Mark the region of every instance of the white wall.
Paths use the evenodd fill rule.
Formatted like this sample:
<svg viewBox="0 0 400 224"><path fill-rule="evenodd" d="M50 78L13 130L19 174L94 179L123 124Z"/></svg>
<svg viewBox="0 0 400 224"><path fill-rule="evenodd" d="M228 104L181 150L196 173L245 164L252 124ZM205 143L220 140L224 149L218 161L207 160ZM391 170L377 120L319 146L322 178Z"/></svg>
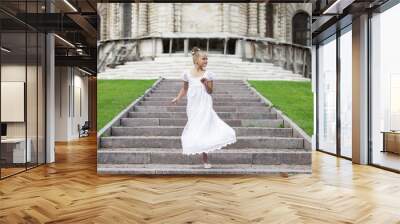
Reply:
<svg viewBox="0 0 400 224"><path fill-rule="evenodd" d="M1 67L1 81L11 81L26 82L25 78L26 74L26 68L25 64L21 65L22 64L3 64ZM10 137L24 137L25 135L25 130L26 122L7 122L7 136ZM27 93L28 98L29 97L36 97L36 92L34 93ZM28 121L33 120L28 113ZM1 110L7 110L7 108L1 108ZM30 66L28 66L28 70L31 70ZM30 101L32 100L27 100Z"/></svg>
<svg viewBox="0 0 400 224"><path fill-rule="evenodd" d="M78 128L78 124L83 125L88 119L88 78L83 76L82 72L75 68L69 67L56 67L55 100L55 124L56 126L55 141L67 141L79 138ZM81 105L81 114L79 110L79 105Z"/></svg>
<svg viewBox="0 0 400 224"><path fill-rule="evenodd" d="M68 126L67 122L68 112L68 102L69 98L68 93L69 78L68 73L68 67L56 67L55 70L55 127L56 125L55 132L55 141L66 141L68 138Z"/></svg>

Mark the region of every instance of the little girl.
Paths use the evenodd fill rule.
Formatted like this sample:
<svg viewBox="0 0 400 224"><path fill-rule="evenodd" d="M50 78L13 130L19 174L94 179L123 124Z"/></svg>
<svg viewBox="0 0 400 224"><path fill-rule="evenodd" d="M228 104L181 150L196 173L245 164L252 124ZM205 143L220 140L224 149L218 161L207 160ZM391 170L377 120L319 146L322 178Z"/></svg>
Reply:
<svg viewBox="0 0 400 224"><path fill-rule="evenodd" d="M205 69L208 60L206 52L202 51L197 47L194 47L191 52L193 58L194 68L183 72L181 76L184 82L179 94L170 102L177 104L179 99L186 95L187 97L187 104L186 111L188 120L182 133L181 140L183 150L183 154L191 155L192 154L203 154L203 158L204 168L211 168L211 164L208 163L208 157L206 153L215 150L220 149L225 146L236 142L236 134L235 130L223 121L213 109L213 101L210 94L213 92L213 87L214 73Z"/></svg>

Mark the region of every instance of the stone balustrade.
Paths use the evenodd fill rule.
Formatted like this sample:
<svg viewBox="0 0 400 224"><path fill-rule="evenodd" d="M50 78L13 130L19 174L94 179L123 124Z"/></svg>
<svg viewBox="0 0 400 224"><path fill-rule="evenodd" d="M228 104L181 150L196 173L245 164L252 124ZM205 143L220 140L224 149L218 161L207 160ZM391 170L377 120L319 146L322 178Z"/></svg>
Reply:
<svg viewBox="0 0 400 224"><path fill-rule="evenodd" d="M223 43L224 48L220 49L220 54L229 54L226 49L228 40L231 39L235 40L235 51L234 55L241 57L243 61L262 62L272 63L285 69L290 70L294 73L299 74L307 78L311 78L311 48L304 46L293 44L280 42L270 38L253 38L236 36L231 38L223 37L212 37L204 38L207 42L211 39L220 39ZM156 57L162 55L167 55L174 56L176 51L173 51L172 46L164 48L163 43L170 43L178 37L154 37L148 36L141 38L133 38L109 40L99 42L98 53L98 71L101 72L107 67L114 67L115 65L122 64L127 61L152 60ZM188 44L184 44L183 50L181 48L180 55L190 56L188 46ZM186 43L192 39L200 39L193 37L179 37L179 39L184 39ZM209 47L209 43L205 44ZM164 51L167 49L168 53Z"/></svg>

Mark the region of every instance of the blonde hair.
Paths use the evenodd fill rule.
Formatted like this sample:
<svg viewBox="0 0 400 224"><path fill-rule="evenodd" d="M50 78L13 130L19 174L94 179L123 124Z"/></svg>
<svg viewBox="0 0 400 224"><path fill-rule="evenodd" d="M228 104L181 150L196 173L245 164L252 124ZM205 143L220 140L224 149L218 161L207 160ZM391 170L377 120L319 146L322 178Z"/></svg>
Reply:
<svg viewBox="0 0 400 224"><path fill-rule="evenodd" d="M201 49L195 46L194 46L191 51L192 56L194 65L198 59L199 58L201 53L204 53Z"/></svg>

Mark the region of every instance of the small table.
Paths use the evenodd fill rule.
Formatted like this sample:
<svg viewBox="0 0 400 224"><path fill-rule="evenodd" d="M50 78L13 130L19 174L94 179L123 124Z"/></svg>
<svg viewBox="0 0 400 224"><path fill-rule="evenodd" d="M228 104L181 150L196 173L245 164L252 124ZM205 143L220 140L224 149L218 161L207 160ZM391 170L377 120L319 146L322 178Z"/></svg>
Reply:
<svg viewBox="0 0 400 224"><path fill-rule="evenodd" d="M4 138L6 139L1 139L1 143L5 148L1 149L6 155L9 150L11 154L12 152L12 160L7 162L14 163L20 163L31 162L31 145L32 143L30 138L27 138L27 142L26 153L25 152L25 147L26 141L25 143L25 138Z"/></svg>
<svg viewBox="0 0 400 224"><path fill-rule="evenodd" d="M400 154L400 131L384 131L380 132L383 133L383 148L382 152L390 152L398 154Z"/></svg>

